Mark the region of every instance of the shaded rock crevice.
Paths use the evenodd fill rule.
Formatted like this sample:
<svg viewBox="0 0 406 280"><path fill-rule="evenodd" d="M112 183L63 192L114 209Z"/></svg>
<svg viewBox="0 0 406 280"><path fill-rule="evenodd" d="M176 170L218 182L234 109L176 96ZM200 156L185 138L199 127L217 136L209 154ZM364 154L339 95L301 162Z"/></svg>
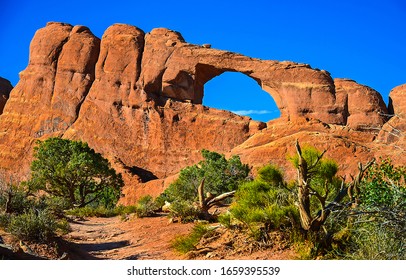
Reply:
<svg viewBox="0 0 406 280"><path fill-rule="evenodd" d="M13 88L12 84L7 80L1 77L0 78L0 115L1 115L8 99Z"/></svg>

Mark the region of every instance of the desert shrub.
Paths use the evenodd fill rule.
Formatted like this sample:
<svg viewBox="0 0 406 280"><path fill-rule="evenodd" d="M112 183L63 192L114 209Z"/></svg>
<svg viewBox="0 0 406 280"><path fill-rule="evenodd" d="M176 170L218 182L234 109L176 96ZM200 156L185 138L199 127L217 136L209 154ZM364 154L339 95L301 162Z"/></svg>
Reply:
<svg viewBox="0 0 406 280"><path fill-rule="evenodd" d="M58 219L64 219L65 217L65 211L70 208L70 202L65 199L61 197L58 197L47 195L48 194L40 195L37 194L36 196L32 196L30 197L31 205L32 203L31 208L35 209L39 211L43 211L45 210L47 211Z"/></svg>
<svg viewBox="0 0 406 280"><path fill-rule="evenodd" d="M180 219L180 221L185 223L194 221L194 220L198 219L199 215L199 211L198 210L193 204L188 201L178 200L171 202L169 209L171 218L176 218Z"/></svg>
<svg viewBox="0 0 406 280"><path fill-rule="evenodd" d="M10 222L11 216L10 214L1 213L0 216L0 228L5 229L6 229Z"/></svg>
<svg viewBox="0 0 406 280"><path fill-rule="evenodd" d="M357 259L406 259L406 199L405 174L406 168L402 166L395 167L389 159L384 159L370 167L360 186L360 205L350 213L356 217L351 219L352 224L351 231L351 246L347 248L351 252L346 254L347 257Z"/></svg>
<svg viewBox="0 0 406 280"><path fill-rule="evenodd" d="M7 229L10 233L22 240L29 241L37 241L44 242L49 240L55 236L58 226L58 225L53 215L46 211L38 211L31 209L25 213L18 215L12 215L9 223Z"/></svg>
<svg viewBox="0 0 406 280"><path fill-rule="evenodd" d="M184 254L196 249L196 245L198 244L202 237L213 231L212 230L208 225L203 223L198 223L192 228L192 232L190 234L183 236L179 236L175 238L172 242L172 247L177 251L180 253Z"/></svg>
<svg viewBox="0 0 406 280"><path fill-rule="evenodd" d="M0 227L20 239L28 241L46 242L59 233L63 234L68 232L70 229L68 222L64 219L64 209L66 209L66 205L60 198L44 195L39 195L35 196L30 193L24 184L18 185L9 184L8 186L0 191L0 208L2 208L2 213L0 216Z"/></svg>
<svg viewBox="0 0 406 280"><path fill-rule="evenodd" d="M406 193L405 178L406 168L402 166L394 167L390 159L383 159L380 163L376 163L368 170L360 187L361 189L361 205L365 208L375 208L379 207L392 208L406 208Z"/></svg>
<svg viewBox="0 0 406 280"><path fill-rule="evenodd" d="M402 260L406 259L406 249L405 234L398 235L389 228L384 225L384 221L370 221L366 222L358 218L355 222L359 222L363 224L356 224L351 230L351 242L346 249L350 251L344 255L345 258L354 259L377 260ZM364 220L366 217L363 217Z"/></svg>
<svg viewBox="0 0 406 280"><path fill-rule="evenodd" d="M245 224L255 238L263 238L262 233L265 233L272 229L279 229L283 227L290 227L294 225L298 222L298 211L294 204L294 193L287 186L283 179L282 173L276 166L268 165L258 171L258 176L255 181L243 183L236 192L235 199L230 210L232 217Z"/></svg>
<svg viewBox="0 0 406 280"><path fill-rule="evenodd" d="M353 259L384 260L406 259L406 192L404 179L405 169L403 166L397 167L393 166L389 158L375 163L368 169L360 185L359 204L355 207L344 207L333 213L334 221L336 228L342 228L332 236L333 240L333 246L332 251L328 252L327 257L334 258Z"/></svg>
<svg viewBox="0 0 406 280"><path fill-rule="evenodd" d="M153 199L152 196L148 195L147 196L141 197L137 202L135 206L135 213L137 216L138 217L149 217L153 215L157 209L158 208Z"/></svg>
<svg viewBox="0 0 406 280"><path fill-rule="evenodd" d="M27 190L23 187L19 185L7 185L6 188L0 189L0 209L4 212L18 214L24 213L25 209L33 207L33 201L28 198L28 194Z"/></svg>
<svg viewBox="0 0 406 280"><path fill-rule="evenodd" d="M125 216L132 213L136 213L137 209L137 205L130 205L126 206L122 205L119 205L115 207L111 207L107 208L103 206L93 207L95 206L88 206L77 208L70 209L65 211L65 214L68 215L85 218L83 217L112 217L121 215Z"/></svg>
<svg viewBox="0 0 406 280"><path fill-rule="evenodd" d="M208 211L215 203L209 205L205 199L227 193L227 195L220 200L226 203L232 202L230 198L241 183L250 179L249 174L250 168L241 162L239 156L233 156L227 160L224 155L206 150L202 150L202 155L204 159L197 164L181 170L179 177L155 200L157 206L162 207L167 202L171 203L170 211L172 217L180 218L183 222L190 221L199 218L207 220L213 220L212 216ZM204 180L204 190L206 193L206 197L198 196L199 187Z"/></svg>
<svg viewBox="0 0 406 280"><path fill-rule="evenodd" d="M217 221L222 225L227 228L232 228L233 222L233 218L230 212L228 211L219 215Z"/></svg>
<svg viewBox="0 0 406 280"><path fill-rule="evenodd" d="M202 155L204 160L195 165L182 169L178 178L168 187L157 201L158 201L161 207L164 201L172 202L177 200L180 201L194 201L197 199L198 191L198 186L205 177L205 190L214 195L218 195L222 193L232 191L237 189L240 183L248 179L250 169L247 164L243 164L238 156L233 156L227 160L224 155L206 150L202 150Z"/></svg>
<svg viewBox="0 0 406 280"><path fill-rule="evenodd" d="M90 206L84 206L86 207L82 207L70 209L65 212L68 215L79 217L111 217L119 215L122 210L121 208L117 208L113 207L107 208L103 206L96 206L98 207Z"/></svg>

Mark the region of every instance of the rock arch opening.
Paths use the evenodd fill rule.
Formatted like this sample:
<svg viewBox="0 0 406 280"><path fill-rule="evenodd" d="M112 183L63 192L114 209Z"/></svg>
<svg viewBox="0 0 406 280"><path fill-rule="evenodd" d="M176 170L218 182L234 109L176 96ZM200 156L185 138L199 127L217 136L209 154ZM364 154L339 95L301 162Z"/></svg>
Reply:
<svg viewBox="0 0 406 280"><path fill-rule="evenodd" d="M251 117L254 120L266 122L280 117L280 111L271 95L262 89L254 79L240 72L229 72L227 71L215 77L204 84L203 105L210 107L234 112L239 115L243 115Z"/></svg>

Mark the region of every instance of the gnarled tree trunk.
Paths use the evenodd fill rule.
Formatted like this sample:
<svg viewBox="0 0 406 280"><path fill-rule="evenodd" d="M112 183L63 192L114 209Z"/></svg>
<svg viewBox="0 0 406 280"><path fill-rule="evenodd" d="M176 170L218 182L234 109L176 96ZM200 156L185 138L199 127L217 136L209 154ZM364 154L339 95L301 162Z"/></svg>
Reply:
<svg viewBox="0 0 406 280"><path fill-rule="evenodd" d="M328 183L326 181L324 196L310 186L310 171L322 158L325 152L321 153L311 167L309 164L304 158L298 141L296 141L296 150L299 156L297 169L298 175L298 196L299 210L301 222L301 225L304 230L319 231L321 227L325 222L334 206L336 205L348 194L354 206L358 204L359 187L364 173L375 160L375 159L370 160L364 167L360 162L359 167L359 172L353 181L346 187L343 180L341 187L341 189L333 201L327 205L326 204L327 197L329 193ZM310 201L311 196L315 196L320 203L321 209L314 217L312 215Z"/></svg>
<svg viewBox="0 0 406 280"><path fill-rule="evenodd" d="M209 193L207 193L205 197L204 192L204 188L205 178L203 178L198 188L199 208L200 214L202 219L209 220L213 217L212 216L209 212L209 209L214 206L218 204L222 201L229 197L230 197L234 196L235 192L236 191L227 192L217 196L215 196Z"/></svg>

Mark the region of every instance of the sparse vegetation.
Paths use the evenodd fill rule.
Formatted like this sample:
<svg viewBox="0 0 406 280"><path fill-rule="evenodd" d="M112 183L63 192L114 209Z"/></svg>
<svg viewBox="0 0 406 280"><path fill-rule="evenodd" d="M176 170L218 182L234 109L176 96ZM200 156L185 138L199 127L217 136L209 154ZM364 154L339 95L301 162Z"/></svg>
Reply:
<svg viewBox="0 0 406 280"><path fill-rule="evenodd" d="M38 141L34 151L34 160L31 166L31 179L18 185L1 180L0 193L0 226L20 240L39 242L46 242L59 234L63 234L69 231L69 225L65 218L66 211L74 207L79 207L77 211L82 215L98 215L109 216L124 210L115 208L123 183L122 178L110 166L107 160L90 148L86 143L55 138L51 138L42 142Z"/></svg>
<svg viewBox="0 0 406 280"><path fill-rule="evenodd" d="M17 237L22 240L29 241L37 241L44 242L50 239L55 236L56 231L58 227L55 217L46 210L39 210L31 209L19 215L11 215L9 223L7 226L7 230L11 233Z"/></svg>
<svg viewBox="0 0 406 280"><path fill-rule="evenodd" d="M294 205L294 192L286 186L280 171L274 166L268 165L258 171L259 174L257 179L251 182L245 183L239 188L236 194L235 200L231 207L230 211L233 217L246 225L255 239L267 242L267 235L270 230L278 229L282 227L291 227L299 223L299 215L298 211Z"/></svg>
<svg viewBox="0 0 406 280"><path fill-rule="evenodd" d="M136 205L135 206L135 213L137 217L149 217L154 215L158 207L157 206L152 197L153 196L148 195L143 197L142 197L138 200Z"/></svg>
<svg viewBox="0 0 406 280"><path fill-rule="evenodd" d="M69 226L64 219L57 216L58 211L53 207L55 206L49 203L53 200L33 196L22 186L18 186L10 184L5 184L3 181L3 187L0 191L0 207L3 211L0 215L0 227L9 232L18 238L25 241L29 241L44 242L48 241L59 233L65 233L69 230Z"/></svg>
<svg viewBox="0 0 406 280"><path fill-rule="evenodd" d="M331 257L336 258L355 259L388 260L406 259L406 199L405 174L405 167L401 166L397 167L393 166L389 159L385 159L378 163L374 163L367 171L359 187L359 197L357 207L351 207L338 211L337 220L344 224L341 231L334 236L338 244L331 253Z"/></svg>
<svg viewBox="0 0 406 280"><path fill-rule="evenodd" d="M227 160L224 155L208 151L203 149L202 154L204 160L195 165L186 168L181 171L178 179L173 182L156 201L159 206L163 206L165 201L171 203L170 211L172 216L188 221L198 218L209 220L211 218L208 212L209 208L216 204L233 195L234 192L242 182L249 180L249 167L241 162L239 156L234 156ZM223 193L231 193L222 197Z"/></svg>
<svg viewBox="0 0 406 280"><path fill-rule="evenodd" d="M172 243L173 248L179 252L180 253L184 254L196 249L196 246L202 237L212 232L212 229L207 224L203 223L197 223L192 229L191 233L185 236L177 236Z"/></svg>
<svg viewBox="0 0 406 280"><path fill-rule="evenodd" d="M18 185L1 181L0 196L0 227L11 233L20 240L38 242L47 242L56 236L66 233L70 228L65 215L84 217L109 217L133 213L138 217L153 216L164 200L169 202L170 216L182 222L190 222L205 218L205 223L197 222L189 235L177 237L171 245L180 253L208 252L205 244L211 240L216 240L227 231L249 237L245 241L250 250L265 250L275 245L275 237L282 238L284 243L295 249L300 259L406 259L406 200L405 167L392 165L389 159L359 165L359 173L349 182L336 176L338 169L336 162L324 158L324 153L310 147L301 148L297 142L297 155L288 157L298 172L298 179L287 183L281 169L271 163L259 169L255 179L249 178L249 168L236 157L226 160L223 155L207 151L203 152L204 160L197 165L184 169L177 180L155 201L150 195L140 198L134 206L112 206L112 202L117 200L116 188L111 191L106 187L98 194L89 195L83 207L75 207L81 199L79 188L75 190L75 203L70 199L59 184L50 189L50 182L34 177L29 182ZM223 197L233 201L227 210L219 215L211 215L209 220L206 215L211 206L219 201L223 201ZM218 221L223 227L213 227L206 221ZM38 188L40 181L48 188ZM204 189L209 190L208 194L204 194ZM40 194L36 190L46 190ZM61 189L57 196L58 185ZM102 200L93 199L97 196Z"/></svg>

